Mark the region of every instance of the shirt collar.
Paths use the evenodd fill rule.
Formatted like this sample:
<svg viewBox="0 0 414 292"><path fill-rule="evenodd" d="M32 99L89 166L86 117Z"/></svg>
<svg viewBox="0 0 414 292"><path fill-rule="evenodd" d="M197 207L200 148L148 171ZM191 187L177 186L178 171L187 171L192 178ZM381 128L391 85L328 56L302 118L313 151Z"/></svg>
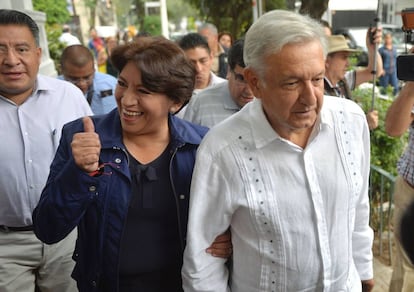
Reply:
<svg viewBox="0 0 414 292"><path fill-rule="evenodd" d="M271 143L277 139L287 141L287 140L281 137L271 126L267 119L263 110L262 105L260 99L255 99L244 106L241 111L249 110L249 115L252 135L256 148L261 148ZM324 106L323 105L321 111L316 121L312 132L310 136L308 144L309 144L311 140L317 136L319 132L323 130L323 128L328 127L332 127L333 121L331 115L324 110Z"/></svg>

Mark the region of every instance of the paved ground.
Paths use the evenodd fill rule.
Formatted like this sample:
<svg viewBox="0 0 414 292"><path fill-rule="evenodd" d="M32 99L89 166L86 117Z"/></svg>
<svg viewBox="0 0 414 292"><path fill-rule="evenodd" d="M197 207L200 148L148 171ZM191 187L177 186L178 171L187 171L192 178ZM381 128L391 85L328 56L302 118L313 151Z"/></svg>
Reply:
<svg viewBox="0 0 414 292"><path fill-rule="evenodd" d="M375 285L373 291L374 292L386 292L388 291L389 283L391 277L392 271L392 267L382 263L378 258L374 258L374 275Z"/></svg>

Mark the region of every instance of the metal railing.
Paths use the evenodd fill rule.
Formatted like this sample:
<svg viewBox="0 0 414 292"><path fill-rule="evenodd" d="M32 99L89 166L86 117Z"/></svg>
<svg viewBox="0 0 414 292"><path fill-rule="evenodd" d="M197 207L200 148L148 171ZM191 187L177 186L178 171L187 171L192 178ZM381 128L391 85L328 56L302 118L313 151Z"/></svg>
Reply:
<svg viewBox="0 0 414 292"><path fill-rule="evenodd" d="M374 230L378 238L379 252L379 256L382 256L383 250L383 235L386 231L389 262L391 266L392 256L392 234L393 228L392 224L393 206L393 194L396 177L377 166L371 165L369 188L370 204L371 209L370 222L371 226Z"/></svg>

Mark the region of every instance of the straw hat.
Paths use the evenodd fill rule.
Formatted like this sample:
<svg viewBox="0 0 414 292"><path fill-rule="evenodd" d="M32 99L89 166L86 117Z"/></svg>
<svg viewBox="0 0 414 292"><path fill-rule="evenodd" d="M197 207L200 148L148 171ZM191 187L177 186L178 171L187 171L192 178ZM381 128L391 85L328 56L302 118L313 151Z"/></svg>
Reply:
<svg viewBox="0 0 414 292"><path fill-rule="evenodd" d="M343 35L331 35L333 36L328 36L328 54L338 52L357 52L358 50L353 49L349 48L348 43L346 39Z"/></svg>

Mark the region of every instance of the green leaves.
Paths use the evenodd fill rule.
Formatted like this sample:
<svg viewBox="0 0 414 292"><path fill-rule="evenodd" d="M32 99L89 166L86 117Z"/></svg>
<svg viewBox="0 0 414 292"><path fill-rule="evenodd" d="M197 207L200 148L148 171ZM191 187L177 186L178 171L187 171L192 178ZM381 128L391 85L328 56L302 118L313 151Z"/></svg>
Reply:
<svg viewBox="0 0 414 292"><path fill-rule="evenodd" d="M48 25L59 24L63 24L69 21L71 17L67 8L67 0L32 0L34 10L45 12L47 17L46 22Z"/></svg>
<svg viewBox="0 0 414 292"><path fill-rule="evenodd" d="M381 98L377 93L375 99L375 108L378 112L379 116L379 125L377 129L371 131L371 164L375 165L396 176L396 164L406 145L408 137L408 132L402 136L398 138L388 136L385 130L385 118L388 107L390 106L394 98L391 91L387 91L387 95ZM366 113L370 110L372 101L372 87L363 89L359 88L353 91L353 99L360 105Z"/></svg>

